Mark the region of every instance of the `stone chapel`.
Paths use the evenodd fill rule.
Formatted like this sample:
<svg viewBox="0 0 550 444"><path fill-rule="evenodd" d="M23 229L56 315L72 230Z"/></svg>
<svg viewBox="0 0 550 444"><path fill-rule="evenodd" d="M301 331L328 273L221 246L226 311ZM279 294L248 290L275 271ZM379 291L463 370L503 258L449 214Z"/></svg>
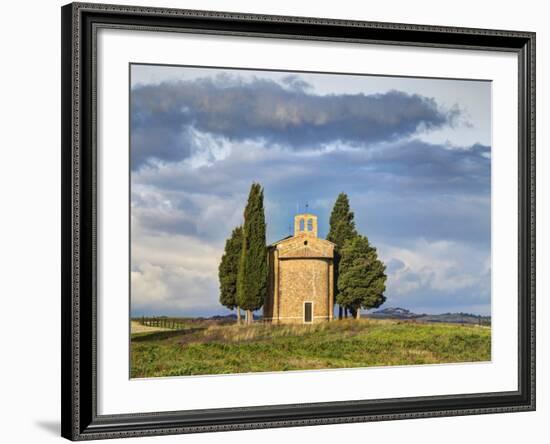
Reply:
<svg viewBox="0 0 550 444"><path fill-rule="evenodd" d="M263 308L264 321L275 323L315 323L333 320L334 294L333 290L334 282L334 243L318 238L318 230L317 217L311 214L297 214L294 219L294 235L283 239L268 246L268 253L269 275L267 296Z"/></svg>

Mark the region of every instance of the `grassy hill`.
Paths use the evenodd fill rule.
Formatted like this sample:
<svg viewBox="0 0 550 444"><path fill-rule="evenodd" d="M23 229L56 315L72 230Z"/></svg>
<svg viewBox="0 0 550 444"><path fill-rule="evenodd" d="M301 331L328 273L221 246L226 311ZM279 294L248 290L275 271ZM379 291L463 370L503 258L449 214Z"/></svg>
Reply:
<svg viewBox="0 0 550 444"><path fill-rule="evenodd" d="M223 374L255 372L399 365L490 361L491 331L488 327L442 324L427 324L404 321L361 319L309 325L275 326L259 323L249 326L207 324L199 322L191 323L187 329L179 330L133 333L131 344L131 378L189 375Z"/></svg>

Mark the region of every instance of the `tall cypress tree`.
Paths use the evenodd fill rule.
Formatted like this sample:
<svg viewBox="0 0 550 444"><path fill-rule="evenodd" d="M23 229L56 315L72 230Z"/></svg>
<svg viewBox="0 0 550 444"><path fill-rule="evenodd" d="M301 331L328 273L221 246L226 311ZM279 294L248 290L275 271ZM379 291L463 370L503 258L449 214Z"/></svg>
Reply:
<svg viewBox="0 0 550 444"><path fill-rule="evenodd" d="M330 227L327 239L335 244L334 259L334 299L339 305L339 320L342 316L344 307L348 308L339 297L338 283L339 275L339 268L341 251L346 241L358 236L355 226L354 215L350 208L348 196L343 192L338 195L330 217Z"/></svg>
<svg viewBox="0 0 550 444"><path fill-rule="evenodd" d="M268 271L267 260L266 235L266 227L263 202L263 190L260 184L252 183L246 207L244 213L243 238L237 283L237 299L238 305L247 311L247 323L252 323L252 312L260 308L263 304L266 296Z"/></svg>
<svg viewBox="0 0 550 444"><path fill-rule="evenodd" d="M378 307L384 303L386 299L384 295L386 278L385 266L378 258L376 249L370 245L367 237L359 235L345 242L344 246L341 251L340 272L338 284L339 296L340 302L347 307L349 307L354 317L359 318L359 312L360 308L369 309Z"/></svg>
<svg viewBox="0 0 550 444"><path fill-rule="evenodd" d="M237 281L243 238L242 234L243 232L241 225L233 230L230 237L226 240L224 253L220 261L218 272L220 291L220 303L231 310L237 309L237 323L240 324L241 320L241 313L240 308L237 302Z"/></svg>

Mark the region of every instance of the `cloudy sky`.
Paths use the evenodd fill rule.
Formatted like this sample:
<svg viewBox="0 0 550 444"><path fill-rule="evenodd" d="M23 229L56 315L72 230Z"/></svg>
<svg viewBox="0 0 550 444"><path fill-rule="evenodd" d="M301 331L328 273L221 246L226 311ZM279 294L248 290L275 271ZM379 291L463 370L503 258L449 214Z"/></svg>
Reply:
<svg viewBox="0 0 550 444"><path fill-rule="evenodd" d="M491 82L478 81L262 71L146 65L131 65L131 315L209 315L230 313L218 303L217 269L225 240L234 227L242 223L242 213L252 181L263 184L269 243L288 235L295 212L303 212L306 206L319 217L319 236L326 237L331 208L339 192L348 193L359 231L368 237L386 263L388 276L385 307L398 306L417 312L436 313L455 311L490 314Z"/></svg>

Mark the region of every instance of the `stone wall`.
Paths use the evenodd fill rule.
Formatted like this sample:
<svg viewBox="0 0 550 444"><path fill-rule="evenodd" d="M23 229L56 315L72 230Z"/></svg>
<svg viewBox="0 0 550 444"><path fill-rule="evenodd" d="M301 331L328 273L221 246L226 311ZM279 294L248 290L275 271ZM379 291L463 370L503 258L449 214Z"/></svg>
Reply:
<svg viewBox="0 0 550 444"><path fill-rule="evenodd" d="M279 322L303 323L304 315L304 302L313 302L313 322L326 321L329 316L329 262L324 259L291 259L280 261L279 272Z"/></svg>

